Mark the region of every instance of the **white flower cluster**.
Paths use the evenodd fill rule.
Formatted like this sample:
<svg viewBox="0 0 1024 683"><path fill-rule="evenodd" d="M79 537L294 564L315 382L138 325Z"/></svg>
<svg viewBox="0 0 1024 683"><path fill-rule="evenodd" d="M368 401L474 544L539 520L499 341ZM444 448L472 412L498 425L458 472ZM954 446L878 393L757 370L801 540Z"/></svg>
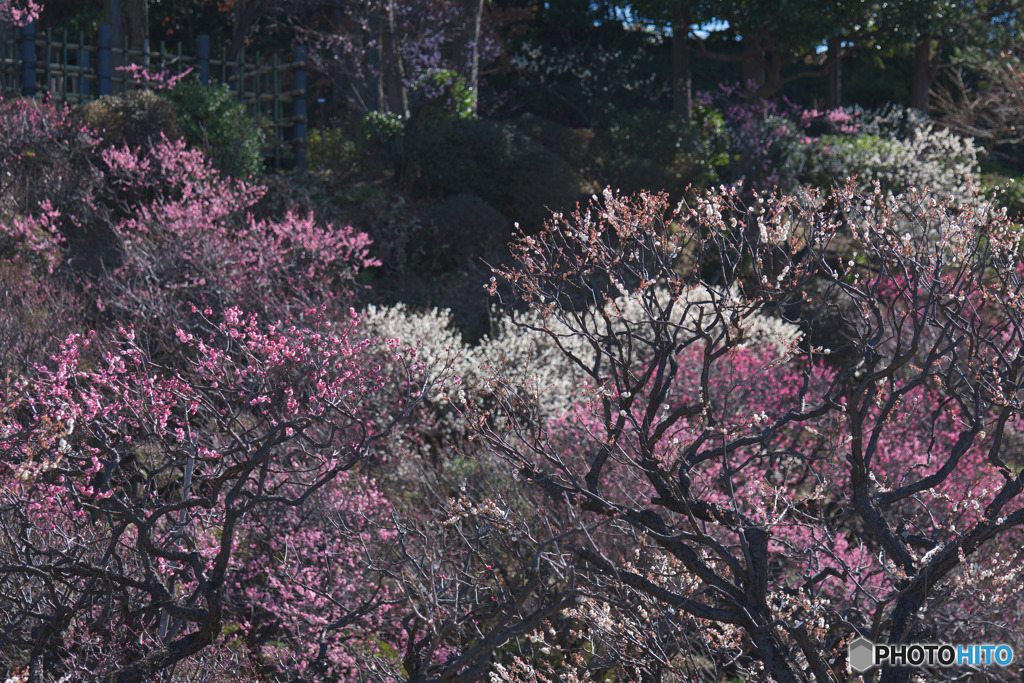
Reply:
<svg viewBox="0 0 1024 683"><path fill-rule="evenodd" d="M449 309L433 309L423 312L412 312L403 302L392 306L381 307L370 305L364 310L360 321L363 332L366 336L382 339L398 339L402 345L417 348L420 360L429 368L437 369L445 364L449 359L462 352L464 346L461 335L452 328L452 315Z"/></svg>
<svg viewBox="0 0 1024 683"><path fill-rule="evenodd" d="M722 291L696 286L675 302L670 322L678 327L685 333L696 333L698 324L708 329L717 312L729 318L725 323L731 325L743 340L744 344L769 344L776 347L783 355L803 336L799 328L776 317L757 312L742 316L749 310L736 289ZM637 291L629 295L618 298L610 306L614 306L623 329L627 326L634 328L652 318L652 313L646 309L644 298ZM671 296L665 288L658 288L654 296L658 306L663 310L668 306Z"/></svg>
<svg viewBox="0 0 1024 683"><path fill-rule="evenodd" d="M451 363L451 371L466 393L479 396L497 390L490 378L499 377L504 388L515 392L518 399L527 401L540 416L561 415L579 400L582 383L587 379L581 367L570 359L568 353L586 363L592 363L596 351L583 335L576 333L569 325L553 316L546 318L535 312L524 313L513 320L507 317L497 318L493 336L486 336L475 347L464 344L459 333L452 329L450 310L412 311L402 303L391 307L368 307L363 318L366 332L381 339L400 338L402 345L416 347L426 366L437 369ZM747 344L772 344L785 354L801 337L799 328L774 317L755 312L744 316L739 314L750 311L735 291L723 293L697 286L675 302L668 323L677 327L683 335L692 334L699 324L706 328L726 323ZM612 334L647 335L659 313L649 310L651 299L634 292L606 304L604 313L612 323ZM449 393L443 390L429 398L440 410L446 430L462 431L465 427L460 417L442 409ZM665 311L671 297L667 290L659 289L653 294L658 308ZM589 311L589 318L602 320L601 313Z"/></svg>

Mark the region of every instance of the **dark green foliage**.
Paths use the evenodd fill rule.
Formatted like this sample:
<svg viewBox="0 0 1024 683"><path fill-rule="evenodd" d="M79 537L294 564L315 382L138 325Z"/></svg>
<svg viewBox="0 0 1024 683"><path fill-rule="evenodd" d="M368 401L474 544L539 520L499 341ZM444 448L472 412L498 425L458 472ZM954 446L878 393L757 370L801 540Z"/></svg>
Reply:
<svg viewBox="0 0 1024 683"><path fill-rule="evenodd" d="M488 253L500 249L512 238L510 220L478 196L467 194L455 194L428 205L425 213L433 229L433 241L428 254L435 268L442 271L458 271L477 261Z"/></svg>
<svg viewBox="0 0 1024 683"><path fill-rule="evenodd" d="M434 129L417 140L416 149L420 185L430 193L463 194L475 195L528 229L540 226L550 210L556 211L571 207L581 194L580 181L569 164L519 130L512 124L478 120L452 120Z"/></svg>
<svg viewBox="0 0 1024 683"><path fill-rule="evenodd" d="M359 125L359 136L376 162L401 172L405 164L405 143L406 121L399 115L394 113L382 111L371 111L361 118Z"/></svg>
<svg viewBox="0 0 1024 683"><path fill-rule="evenodd" d="M668 112L657 109L636 110L618 117L607 131L613 156L605 167L611 184L625 191L654 190L680 190L688 185L706 185L715 181L719 170L729 162L727 133L724 120L720 113L709 107L696 107L691 121L674 117Z"/></svg>
<svg viewBox="0 0 1024 683"><path fill-rule="evenodd" d="M554 122L549 119L526 113L515 122L517 128L534 140L567 162L585 176L592 175L605 151L595 131L590 128L574 128Z"/></svg>
<svg viewBox="0 0 1024 683"><path fill-rule="evenodd" d="M227 85L205 86L194 80L187 80L179 83L167 94L177 114L179 128L189 143L202 149L217 169L234 177L247 178L260 176L263 167L262 147L266 138L258 123L249 117L243 105L237 101Z"/></svg>
<svg viewBox="0 0 1024 683"><path fill-rule="evenodd" d="M631 157L625 158L617 157L610 160L605 169L607 181L611 188L619 192L631 194L644 190L655 191L672 191L680 188L679 177L664 165L647 158L637 157Z"/></svg>
<svg viewBox="0 0 1024 683"><path fill-rule="evenodd" d="M983 174L981 179L983 191L993 202L998 207L1006 207L1008 216L1015 222L1024 222L1024 183L1020 179L996 174Z"/></svg>
<svg viewBox="0 0 1024 683"><path fill-rule="evenodd" d="M171 141L181 137L174 108L170 102L149 90L136 90L109 96L84 104L79 110L82 119L100 133L105 143L117 146L127 146L134 149L150 147L164 137Z"/></svg>
<svg viewBox="0 0 1024 683"><path fill-rule="evenodd" d="M308 132L306 142L307 164L310 171L330 171L338 179L344 179L355 175L359 170L359 149L344 128L327 128L323 130L313 129Z"/></svg>

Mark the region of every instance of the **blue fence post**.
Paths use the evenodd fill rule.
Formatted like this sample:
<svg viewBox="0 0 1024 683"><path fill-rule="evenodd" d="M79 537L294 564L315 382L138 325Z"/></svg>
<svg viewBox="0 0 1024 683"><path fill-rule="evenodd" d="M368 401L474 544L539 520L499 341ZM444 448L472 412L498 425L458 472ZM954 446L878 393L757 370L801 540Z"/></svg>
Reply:
<svg viewBox="0 0 1024 683"><path fill-rule="evenodd" d="M81 101L88 100L90 93L90 87L87 75L89 68L89 52L86 48L84 39L84 35L80 33L78 55L78 61L80 69L79 86Z"/></svg>
<svg viewBox="0 0 1024 683"><path fill-rule="evenodd" d="M106 24L99 26L99 46L97 70L98 70L98 95L101 96L112 95L112 42L113 26Z"/></svg>
<svg viewBox="0 0 1024 683"><path fill-rule="evenodd" d="M293 129L294 161L296 168L306 170L306 153L305 146L307 122L307 97L306 93L307 83L305 63L306 59L306 49L302 46L296 46L294 53L294 60L296 64L294 68L294 105L293 109L294 123Z"/></svg>
<svg viewBox="0 0 1024 683"><path fill-rule="evenodd" d="M36 30L35 21L21 27L22 59L22 96L33 97L36 92L36 57L35 40Z"/></svg>
<svg viewBox="0 0 1024 683"><path fill-rule="evenodd" d="M209 85L210 73L210 36L207 34L201 34L197 36L197 67L199 80L204 85Z"/></svg>

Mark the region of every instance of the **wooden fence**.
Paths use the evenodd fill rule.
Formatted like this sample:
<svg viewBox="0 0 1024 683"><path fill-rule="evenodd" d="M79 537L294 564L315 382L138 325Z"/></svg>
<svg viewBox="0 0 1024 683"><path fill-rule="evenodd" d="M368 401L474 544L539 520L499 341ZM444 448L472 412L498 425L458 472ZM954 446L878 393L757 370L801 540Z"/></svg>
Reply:
<svg viewBox="0 0 1024 683"><path fill-rule="evenodd" d="M0 31L0 97L49 95L52 100L76 104L139 87L122 67L133 64L177 74L193 68L202 84L226 83L259 124L273 130L264 154L277 168L289 162L300 168L305 167L305 143L307 123L305 48L296 47L289 60L282 61L280 56L246 55L244 49L236 60L229 61L225 50L212 55L209 35L198 35L193 55L185 53L181 42L168 47L162 40L155 50L147 41L142 50L130 50L127 43L115 47L112 43L112 26L100 26L95 44L86 43L84 34L69 36L66 31L55 37L51 31L37 32L33 23L10 32Z"/></svg>

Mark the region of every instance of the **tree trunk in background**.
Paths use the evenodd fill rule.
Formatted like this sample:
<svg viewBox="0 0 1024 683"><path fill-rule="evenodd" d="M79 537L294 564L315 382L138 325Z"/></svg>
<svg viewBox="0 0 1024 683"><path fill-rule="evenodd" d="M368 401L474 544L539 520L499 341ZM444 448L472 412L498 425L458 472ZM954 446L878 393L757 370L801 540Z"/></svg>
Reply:
<svg viewBox="0 0 1024 683"><path fill-rule="evenodd" d="M932 62L932 42L931 38L923 36L916 41L914 53L910 92L910 107L918 110L927 115L930 107L929 93L934 73Z"/></svg>
<svg viewBox="0 0 1024 683"><path fill-rule="evenodd" d="M267 9L265 0L250 0L246 2L234 2L235 12L231 43L228 48L227 60L236 60L246 43L249 34L254 24L266 13Z"/></svg>
<svg viewBox="0 0 1024 683"><path fill-rule="evenodd" d="M460 6L468 19L465 23L465 29L456 38L455 48L458 62L457 67L460 73L465 76L467 86L474 93L473 114L477 112L477 100L479 81L479 42L482 30L482 19L484 0L460 0Z"/></svg>
<svg viewBox="0 0 1024 683"><path fill-rule="evenodd" d="M766 81L759 91L760 96L767 98L775 96L780 91L782 83L781 77L781 73L783 62L783 57L782 53L775 49L774 41L770 39L765 44L764 56L766 76Z"/></svg>
<svg viewBox="0 0 1024 683"><path fill-rule="evenodd" d="M373 82L367 84L367 95L368 111L386 110L386 102L384 98L384 79L385 63L383 47L383 42L385 34L384 26L385 22L381 16L381 3L372 3L369 15L367 42L368 47L366 59L370 67L370 73L376 76Z"/></svg>
<svg viewBox="0 0 1024 683"><path fill-rule="evenodd" d="M129 50L142 52L149 36L149 23L148 0L125 0L125 18L126 34ZM138 56L140 64L144 61L143 57L140 53Z"/></svg>
<svg viewBox="0 0 1024 683"><path fill-rule="evenodd" d="M744 87L753 90L759 90L765 85L765 58L763 46L759 35L744 36L742 40L742 77Z"/></svg>
<svg viewBox="0 0 1024 683"><path fill-rule="evenodd" d="M673 27L672 50L672 79L673 111L677 116L689 120L692 113L692 83L691 60L689 37L690 15L688 9L679 4L676 9Z"/></svg>
<svg viewBox="0 0 1024 683"><path fill-rule="evenodd" d="M121 0L104 0L103 23L108 24L112 26L112 42L115 47L121 45L123 38L123 30L122 9Z"/></svg>
<svg viewBox="0 0 1024 683"><path fill-rule="evenodd" d="M781 86L781 79L782 55L775 48L775 41L767 28L762 28L755 34L742 36L742 75L745 87L760 97L770 97L776 94Z"/></svg>
<svg viewBox="0 0 1024 683"><path fill-rule="evenodd" d="M382 55L381 71L383 88L387 103L387 109L404 117L409 118L409 109L408 92L405 82L404 66L396 34L396 14L394 6L394 0L388 0L386 7L386 16L382 18L382 39L381 43Z"/></svg>
<svg viewBox="0 0 1024 683"><path fill-rule="evenodd" d="M333 51L335 59L331 73L332 84L331 91L331 110L336 113L346 106L349 95L361 100L358 90L354 87L347 70L340 65L345 64L341 46L336 46ZM332 21L337 32L341 34L344 30L345 17L342 6L342 0L334 0L331 13ZM357 105L357 111L365 110L365 101Z"/></svg>
<svg viewBox="0 0 1024 683"><path fill-rule="evenodd" d="M476 0L476 5L473 16L469 86L473 94L473 114L477 114L479 89L479 43L481 35L482 19L484 0Z"/></svg>
<svg viewBox="0 0 1024 683"><path fill-rule="evenodd" d="M825 102L826 108L833 109L841 107L842 69L842 39L838 37L833 37L828 39L827 48L826 87Z"/></svg>

